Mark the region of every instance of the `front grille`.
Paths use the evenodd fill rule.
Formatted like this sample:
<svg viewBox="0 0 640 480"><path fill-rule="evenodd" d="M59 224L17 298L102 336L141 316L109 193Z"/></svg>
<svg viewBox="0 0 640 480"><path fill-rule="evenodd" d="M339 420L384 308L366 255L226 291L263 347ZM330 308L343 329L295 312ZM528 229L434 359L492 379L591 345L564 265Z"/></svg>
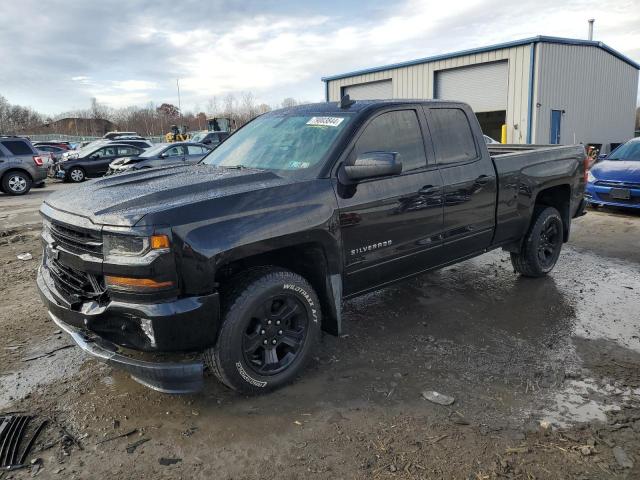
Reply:
<svg viewBox="0 0 640 480"><path fill-rule="evenodd" d="M640 182L623 182L613 181L599 180L595 182L595 185L599 186L617 188L640 189Z"/></svg>
<svg viewBox="0 0 640 480"><path fill-rule="evenodd" d="M55 242L71 252L81 254L88 253L97 257L102 258L102 234L98 231L86 230L55 222L51 222L51 235Z"/></svg>
<svg viewBox="0 0 640 480"><path fill-rule="evenodd" d="M98 300L105 294L106 290L103 277L82 272L63 264L57 260L52 258L46 257L45 262L54 284L59 293L63 294L66 300L73 304L85 300Z"/></svg>

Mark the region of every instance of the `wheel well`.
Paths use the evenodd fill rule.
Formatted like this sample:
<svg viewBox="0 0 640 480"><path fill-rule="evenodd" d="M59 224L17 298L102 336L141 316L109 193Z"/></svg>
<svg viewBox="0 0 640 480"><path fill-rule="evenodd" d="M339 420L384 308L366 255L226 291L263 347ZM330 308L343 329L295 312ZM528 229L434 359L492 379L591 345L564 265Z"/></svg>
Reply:
<svg viewBox="0 0 640 480"><path fill-rule="evenodd" d="M571 190L569 185L559 185L539 191L535 201L535 207L546 206L550 206L556 208L560 213L563 223L563 238L565 242L568 241L570 228L570 206Z"/></svg>
<svg viewBox="0 0 640 480"><path fill-rule="evenodd" d="M244 271L260 266L274 266L284 268L300 275L306 279L314 289L319 297L323 314L323 330L334 331L332 321L337 321L334 317L337 303L342 299L334 299L328 280L328 264L325 249L319 243L306 243L298 245L285 247L258 254L233 261L224 265L217 269L215 276L216 283L222 287L221 292L224 297L224 285L228 283L231 278Z"/></svg>

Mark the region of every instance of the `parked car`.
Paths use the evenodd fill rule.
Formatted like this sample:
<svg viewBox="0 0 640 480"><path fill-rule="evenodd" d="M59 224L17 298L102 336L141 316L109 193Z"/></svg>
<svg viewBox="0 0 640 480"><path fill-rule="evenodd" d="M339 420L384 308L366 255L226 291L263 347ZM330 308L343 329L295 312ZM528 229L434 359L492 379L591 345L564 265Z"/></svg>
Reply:
<svg viewBox="0 0 640 480"><path fill-rule="evenodd" d="M497 248L509 251L514 269L523 276L540 277L552 271L569 236L572 218L583 214L586 176L584 146L535 147L492 156L484 141L478 120L469 106L457 102L401 101L344 102L306 105L269 112L248 123L196 165L139 170L52 194L41 207L45 253L36 281L50 316L86 352L130 372L135 379L162 392L183 392L201 389L204 363L227 386L243 393L261 393L297 379L323 330L340 334L342 301L426 271L459 262ZM203 356L169 364L158 352L200 352ZM134 358L121 351L118 346L149 353Z"/></svg>
<svg viewBox="0 0 640 480"><path fill-rule="evenodd" d="M640 138L635 138L621 145L609 154L599 159L589 171L586 195L587 200L591 205L600 206L607 205L611 206L640 208Z"/></svg>
<svg viewBox="0 0 640 480"><path fill-rule="evenodd" d="M32 143L34 147L38 148L42 146L51 146L63 149L64 150L70 150L71 146L70 142L66 141L37 141Z"/></svg>
<svg viewBox="0 0 640 480"><path fill-rule="evenodd" d="M32 186L44 186L44 182L47 177L47 171L48 167L46 164L48 157L40 154L32 145L28 139L22 137L12 136L0 136L0 190L5 193L11 195L23 195L28 193Z"/></svg>
<svg viewBox="0 0 640 480"><path fill-rule="evenodd" d="M48 153L54 163L62 159L63 153L67 152L68 149L57 146L46 144L39 144L41 143L33 145L39 153Z"/></svg>
<svg viewBox="0 0 640 480"><path fill-rule="evenodd" d="M209 146L214 148L228 138L230 134L229 132L211 132L206 131L202 132L199 132L193 135L190 140L196 143L201 143Z"/></svg>
<svg viewBox="0 0 640 480"><path fill-rule="evenodd" d="M126 132L112 131L107 133L102 137L103 139L112 140L116 138L116 137L127 136L138 136L138 132Z"/></svg>
<svg viewBox="0 0 640 480"><path fill-rule="evenodd" d="M64 161L57 163L55 167L54 176L59 179L74 182L81 182L88 178L103 176L107 171L110 163L117 158L136 156L143 152L143 149L126 144L106 142L108 143L101 143L96 146L88 146L83 149L79 150L75 156Z"/></svg>
<svg viewBox="0 0 640 480"><path fill-rule="evenodd" d="M122 143L138 147L142 149L148 149L154 145L148 140L142 137L138 136L119 136L110 141L113 142Z"/></svg>
<svg viewBox="0 0 640 480"><path fill-rule="evenodd" d="M126 157L115 160L110 164L107 174L121 173L133 169L149 168L187 163L197 163L211 150L204 145L191 142L174 142L168 143L157 144L135 157Z"/></svg>

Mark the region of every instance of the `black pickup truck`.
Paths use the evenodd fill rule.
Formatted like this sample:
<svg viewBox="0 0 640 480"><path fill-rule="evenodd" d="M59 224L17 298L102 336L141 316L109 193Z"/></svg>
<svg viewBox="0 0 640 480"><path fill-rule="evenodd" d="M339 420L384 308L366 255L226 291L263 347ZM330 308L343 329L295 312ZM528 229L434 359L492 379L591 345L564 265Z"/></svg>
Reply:
<svg viewBox="0 0 640 480"><path fill-rule="evenodd" d="M50 196L42 205L44 256L36 282L52 319L91 355L128 371L138 381L163 392L186 392L200 389L205 365L228 387L244 393L258 393L279 387L299 375L322 331L340 334L342 301L422 272L459 262L500 247L509 252L516 272L531 277L545 276L555 265L563 243L568 240L572 218L584 213L585 159L584 147L498 146L491 155L474 114L466 104L440 101L395 101L353 102L345 98L341 102L305 105L266 113L244 126L196 165L158 168L94 180Z"/></svg>

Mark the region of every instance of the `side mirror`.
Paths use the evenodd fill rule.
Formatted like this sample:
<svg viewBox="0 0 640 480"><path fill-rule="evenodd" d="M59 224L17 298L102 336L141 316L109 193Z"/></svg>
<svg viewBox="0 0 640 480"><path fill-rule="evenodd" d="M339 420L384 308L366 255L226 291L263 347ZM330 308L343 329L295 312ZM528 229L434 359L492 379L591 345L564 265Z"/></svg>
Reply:
<svg viewBox="0 0 640 480"><path fill-rule="evenodd" d="M344 173L349 180L354 181L370 178L395 175L400 174L402 170L402 163L398 159L399 154L396 152L366 152L357 157L353 165L348 165L344 167Z"/></svg>
<svg viewBox="0 0 640 480"><path fill-rule="evenodd" d="M598 154L597 161L603 160L607 158L607 154L600 154L599 156Z"/></svg>
<svg viewBox="0 0 640 480"><path fill-rule="evenodd" d="M208 145L212 143L211 139L206 139L201 143Z"/></svg>
<svg viewBox="0 0 640 480"><path fill-rule="evenodd" d="M163 153L158 156L161 158L167 158L168 156L168 154L167 153Z"/></svg>

